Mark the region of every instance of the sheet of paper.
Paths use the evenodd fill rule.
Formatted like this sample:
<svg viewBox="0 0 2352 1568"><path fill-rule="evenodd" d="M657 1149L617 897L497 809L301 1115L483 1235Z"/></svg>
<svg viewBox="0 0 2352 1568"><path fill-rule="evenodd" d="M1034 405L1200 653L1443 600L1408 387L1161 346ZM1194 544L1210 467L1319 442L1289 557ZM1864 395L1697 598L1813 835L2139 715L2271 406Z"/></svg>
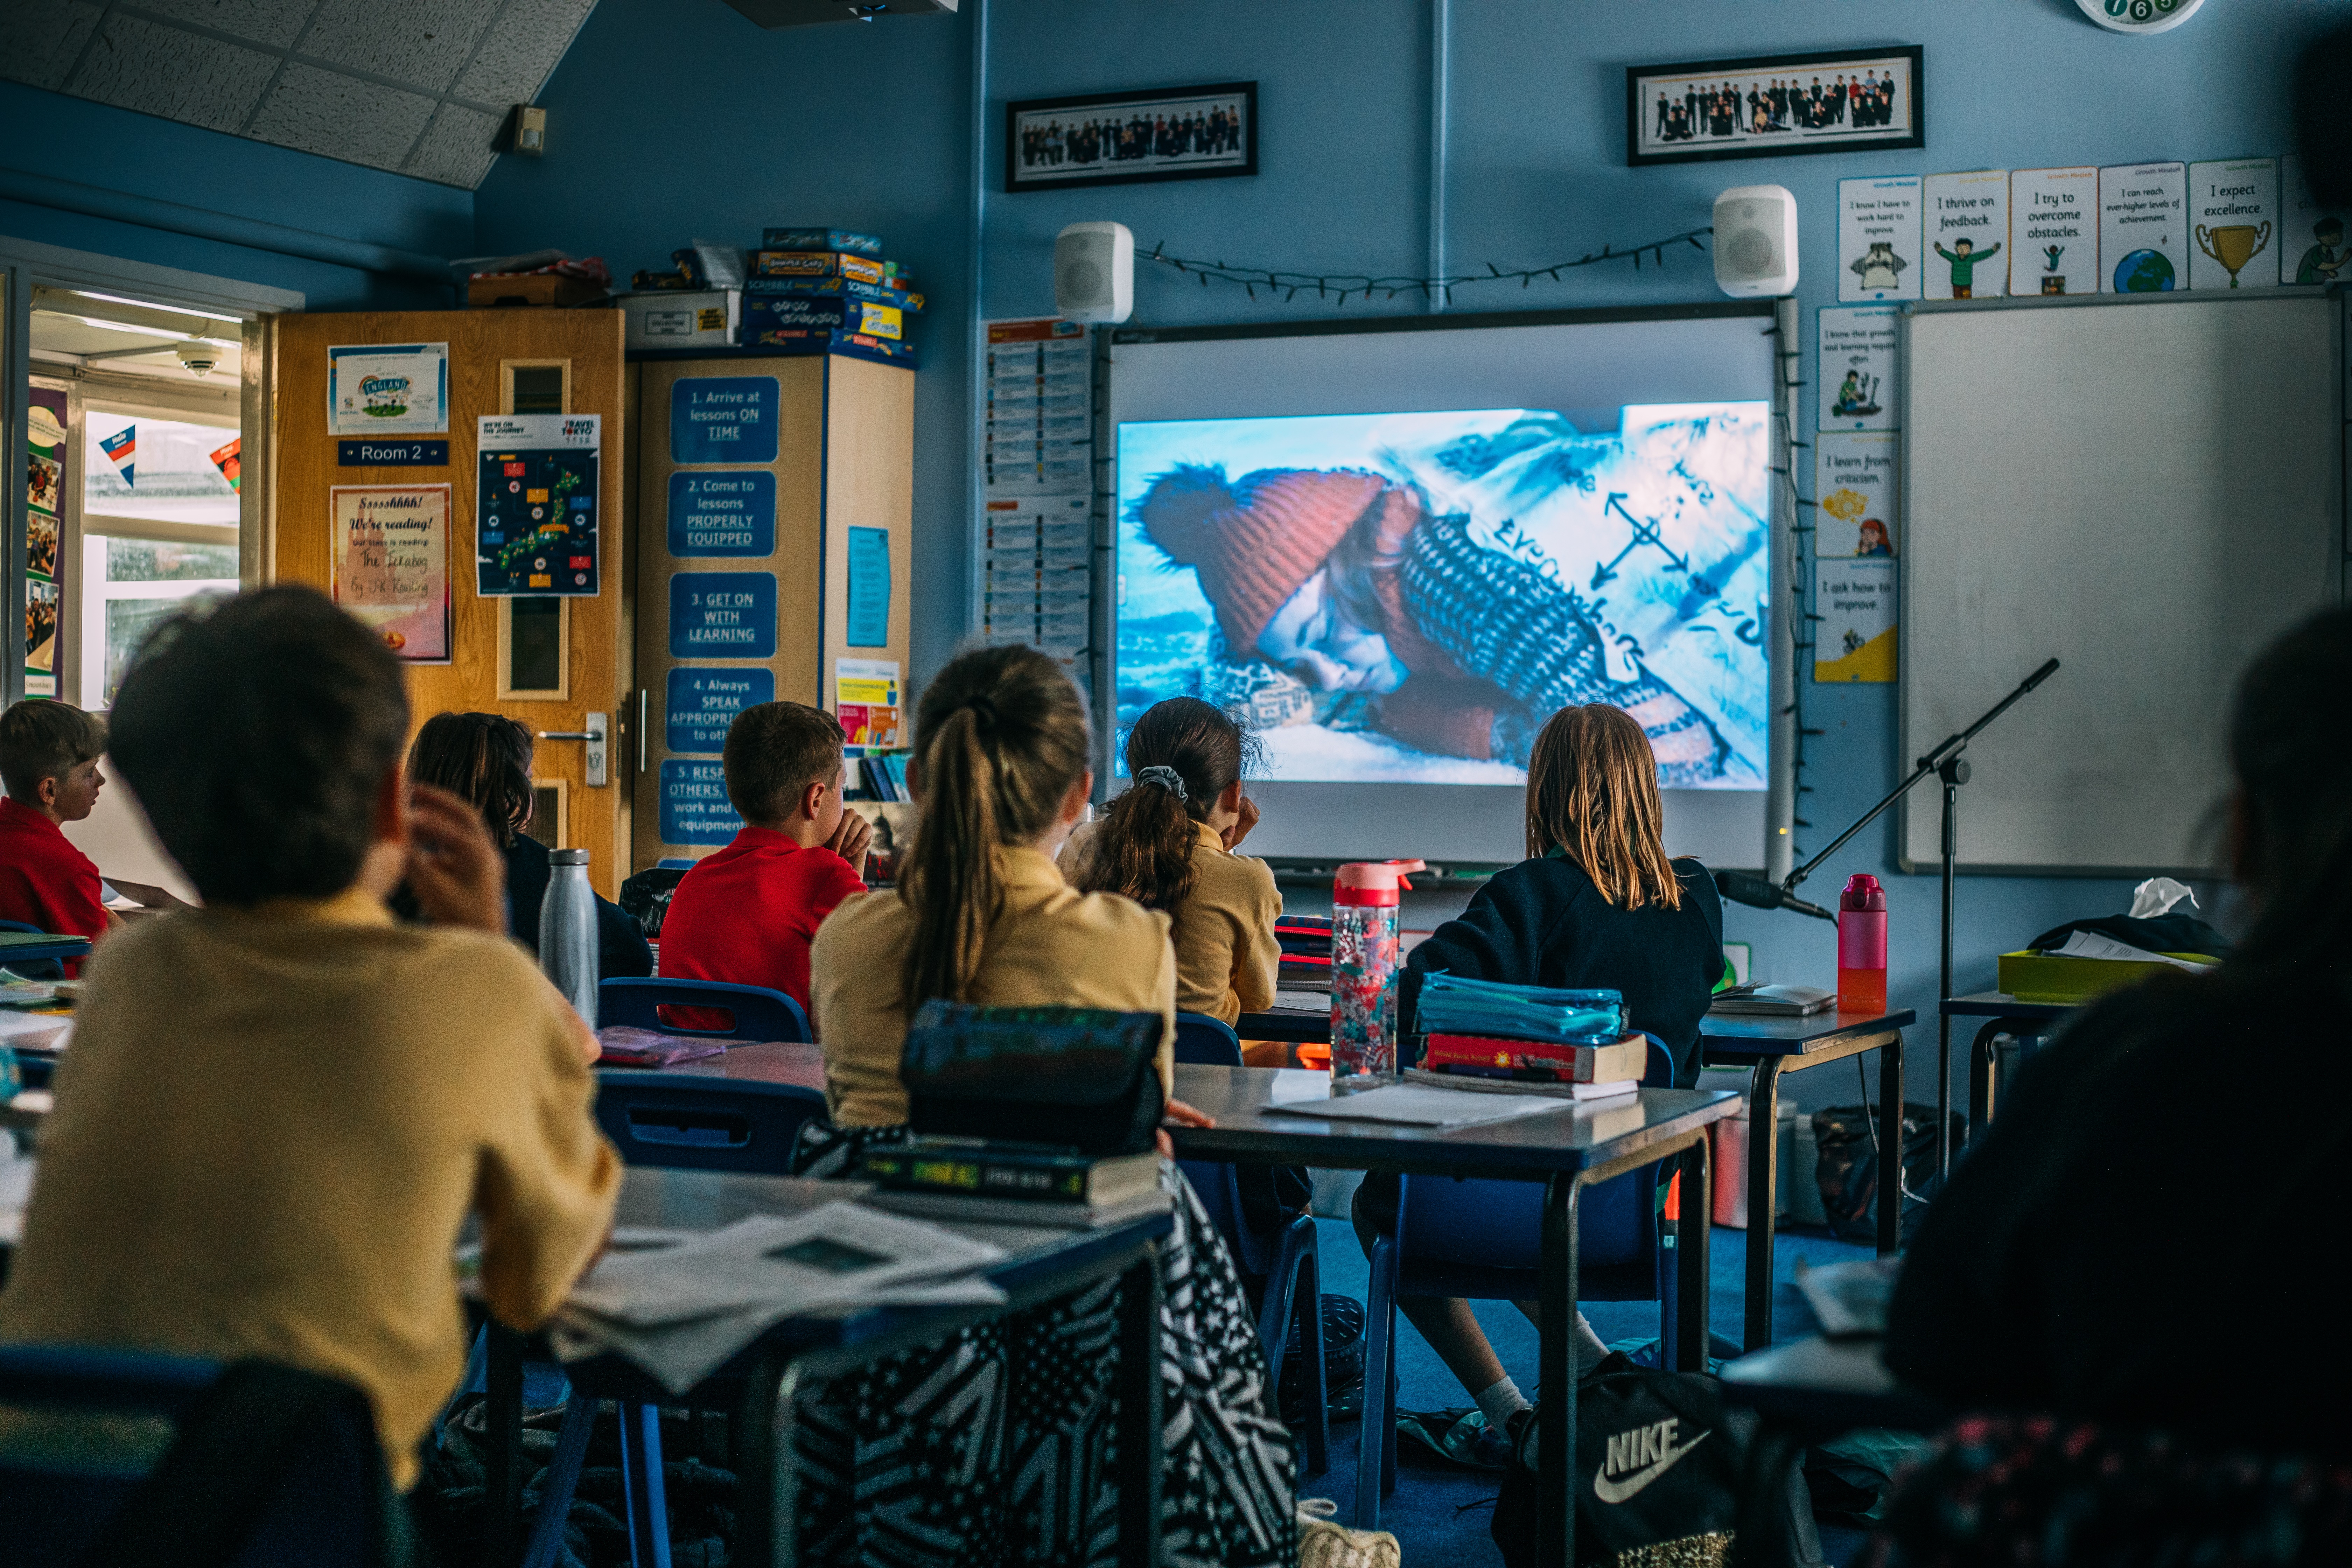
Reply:
<svg viewBox="0 0 2352 1568"><path fill-rule="evenodd" d="M847 610L845 617L845 642L852 647L881 647L887 645L891 592L891 573L888 530L881 528L853 526L847 529Z"/></svg>
<svg viewBox="0 0 2352 1568"><path fill-rule="evenodd" d="M2108 166L2101 169L2100 292L2159 292L2187 288L2190 269L2185 221L2187 165L2177 161L2147 164Z"/></svg>
<svg viewBox="0 0 2352 1568"><path fill-rule="evenodd" d="M1814 680L1820 683L1888 683L1896 678L1895 561L1889 558L1816 559Z"/></svg>
<svg viewBox="0 0 2352 1568"><path fill-rule="evenodd" d="M1892 557L1900 538L1900 433L1890 429L1867 431L1828 431L1820 434L1815 444L1817 527L1815 545L1817 556Z"/></svg>
<svg viewBox="0 0 2352 1568"><path fill-rule="evenodd" d="M1895 306L1867 306L1822 309L1818 312L1818 362L1820 395L1817 402L1818 427L1822 430L1893 430L1899 427L1899 311Z"/></svg>
<svg viewBox="0 0 2352 1568"><path fill-rule="evenodd" d="M2007 250L2009 174L2004 169L1927 175L1925 180L1923 295L1929 300L2000 298L2006 293L2009 265Z"/></svg>
<svg viewBox="0 0 2352 1568"><path fill-rule="evenodd" d="M1276 990L1274 1005L1280 1009L1328 1014L1331 1000L1329 992L1299 988Z"/></svg>
<svg viewBox="0 0 2352 1568"><path fill-rule="evenodd" d="M2280 286L2282 242L2279 234L2279 174L2275 159L2253 158L2192 163L2189 170L2189 218L2193 245L2189 259L2190 287L2197 289L2234 289Z"/></svg>
<svg viewBox="0 0 2352 1568"><path fill-rule="evenodd" d="M2051 295L2099 292L2099 171L2095 165L2013 171L2011 179L2011 293Z"/></svg>
<svg viewBox="0 0 2352 1568"><path fill-rule="evenodd" d="M1363 1121L1407 1125L1453 1127L1491 1122L1562 1109L1563 1100L1538 1097L1466 1094L1451 1089L1401 1082L1320 1100L1268 1100L1265 1110L1343 1121Z"/></svg>
<svg viewBox="0 0 2352 1568"><path fill-rule="evenodd" d="M2096 960L2163 963L2191 973L2203 973L2216 966L2176 958L2136 947L2097 933L2078 930L2071 933L2066 942L2056 952L2056 955Z"/></svg>
<svg viewBox="0 0 2352 1568"><path fill-rule="evenodd" d="M1921 176L1899 175L1840 180L1838 298L1842 302L1916 300L1922 296L1921 242Z"/></svg>

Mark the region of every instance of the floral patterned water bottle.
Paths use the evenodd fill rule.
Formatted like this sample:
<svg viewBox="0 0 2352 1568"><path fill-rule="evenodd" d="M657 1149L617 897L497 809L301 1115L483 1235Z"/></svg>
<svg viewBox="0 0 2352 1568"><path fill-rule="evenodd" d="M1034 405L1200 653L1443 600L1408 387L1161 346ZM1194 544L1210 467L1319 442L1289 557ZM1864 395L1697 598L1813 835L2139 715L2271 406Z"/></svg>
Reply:
<svg viewBox="0 0 2352 1568"><path fill-rule="evenodd" d="M1397 978L1400 971L1399 915L1400 889L1410 889L1404 873L1425 869L1422 859L1347 863L1337 868L1333 896L1331 984L1331 1070L1334 1093L1391 1081L1397 1075Z"/></svg>

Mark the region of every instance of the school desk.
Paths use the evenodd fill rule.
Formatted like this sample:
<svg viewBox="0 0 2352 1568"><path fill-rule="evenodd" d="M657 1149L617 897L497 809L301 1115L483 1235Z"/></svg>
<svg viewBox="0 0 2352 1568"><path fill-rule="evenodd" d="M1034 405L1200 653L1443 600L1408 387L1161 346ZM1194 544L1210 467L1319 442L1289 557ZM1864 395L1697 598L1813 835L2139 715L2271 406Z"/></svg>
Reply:
<svg viewBox="0 0 2352 1568"><path fill-rule="evenodd" d="M1701 1022L1700 1045L1702 1065L1711 1068L1748 1068L1751 1071L1748 1200L1747 1275L1743 1347L1752 1352L1770 1342L1777 1203L1778 1084L1782 1071L1820 1066L1875 1049L1882 1050L1879 1127L1901 1129L1903 1111L1903 1028L1916 1022L1916 1012L1906 1009L1885 1013L1825 1012L1804 1017L1765 1017L1709 1013ZM1901 1203L1883 1201L1890 1184L1882 1171L1877 1251L1883 1256L1898 1250Z"/></svg>
<svg viewBox="0 0 2352 1568"><path fill-rule="evenodd" d="M1995 1042L2003 1034L2017 1037L2042 1037L2055 1033L2051 1022L2070 1018L2084 1004L2026 1001L1996 990L1944 998L1939 1008L1944 1016L1986 1018L1972 1042L1969 1058L1968 1137L1978 1137L1995 1113L1998 1070Z"/></svg>
<svg viewBox="0 0 2352 1568"><path fill-rule="evenodd" d="M1696 1369L1703 1365L1706 1343L1708 1282L1708 1183L1706 1126L1735 1110L1738 1097L1722 1092L1658 1089L1484 1124L1443 1128L1328 1120L1266 1111L1268 1101L1327 1093L1325 1074L1178 1063L1173 1097L1213 1117L1214 1126L1169 1129L1180 1159L1539 1182L1544 1184L1541 1265L1539 1456L1549 1475L1538 1488L1538 1563L1545 1568L1574 1563L1574 1497L1576 1401L1570 1358L1575 1318L1579 1198L1584 1187L1674 1158L1681 1161L1684 1224L1677 1230L1674 1365Z"/></svg>
<svg viewBox="0 0 2352 1568"><path fill-rule="evenodd" d="M1125 1568L1156 1563L1160 1531L1160 1412L1159 1243L1173 1223L1165 1211L1082 1230L974 1225L953 1227L1003 1247L1008 1257L982 1272L1007 1293L1005 1304L985 1307L877 1308L793 1317L772 1326L694 1390L676 1395L621 1356L604 1354L566 1364L572 1398L730 1410L740 1438L736 1563L793 1564L795 1398L804 1389L969 1326L1047 1301L1114 1276L1123 1280L1116 1350L1120 1420L1114 1481L1119 1491L1118 1562ZM755 1214L785 1215L870 1189L861 1184L632 1166L625 1173L614 1222L622 1226L712 1230ZM486 1468L490 1517L483 1561L509 1565L520 1559L521 1363L530 1337L493 1327L488 1342L489 1451Z"/></svg>
<svg viewBox="0 0 2352 1568"><path fill-rule="evenodd" d="M1881 1360L1882 1340L1876 1336L1829 1338L1816 1335L1738 1358L1723 1366L1719 1387L1725 1405L1747 1406L1757 1413L1759 1423L1750 1438L1741 1477L1735 1538L1769 1541L1775 1532L1782 1502L1791 1492L1791 1470L1808 1447L1863 1427L1923 1433L1939 1430L1955 1414L1934 1398L1898 1384Z"/></svg>
<svg viewBox="0 0 2352 1568"><path fill-rule="evenodd" d="M44 960L68 960L82 957L91 951L91 942L83 937L8 930L0 931L0 965Z"/></svg>

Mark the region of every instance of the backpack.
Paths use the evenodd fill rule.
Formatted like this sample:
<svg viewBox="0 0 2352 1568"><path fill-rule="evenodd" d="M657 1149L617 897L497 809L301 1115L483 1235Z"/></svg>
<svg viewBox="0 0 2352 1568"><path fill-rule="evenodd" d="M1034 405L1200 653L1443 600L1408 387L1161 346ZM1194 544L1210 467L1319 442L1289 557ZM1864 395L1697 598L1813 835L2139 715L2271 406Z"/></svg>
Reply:
<svg viewBox="0 0 2352 1568"><path fill-rule="evenodd" d="M1757 1419L1751 1411L1724 1404L1717 1378L1636 1367L1623 1354L1612 1354L1578 1385L1575 1568L1629 1568L1654 1563L1725 1565L1732 1561L1739 1484ZM1538 1419L1521 1424L1490 1531L1507 1568L1535 1568L1537 1561ZM1780 1528L1764 1553L1746 1561L1818 1568L1822 1552L1801 1476L1791 1466L1780 1508Z"/></svg>

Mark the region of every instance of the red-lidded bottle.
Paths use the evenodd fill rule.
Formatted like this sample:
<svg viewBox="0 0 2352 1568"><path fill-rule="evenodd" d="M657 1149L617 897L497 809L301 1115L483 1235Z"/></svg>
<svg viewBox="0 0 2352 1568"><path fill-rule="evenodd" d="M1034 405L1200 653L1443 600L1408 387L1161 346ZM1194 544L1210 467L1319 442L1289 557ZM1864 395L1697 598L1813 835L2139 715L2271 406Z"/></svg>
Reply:
<svg viewBox="0 0 2352 1568"><path fill-rule="evenodd" d="M1411 889L1405 873L1425 869L1421 859L1346 863L1337 869L1333 894L1331 1070L1334 1092L1391 1081L1396 1077L1397 983L1401 967L1399 930L1400 889Z"/></svg>
<svg viewBox="0 0 2352 1568"><path fill-rule="evenodd" d="M1837 1004L1840 1011L1883 1013L1886 1006L1888 951L1887 906L1885 891L1874 876L1861 872L1851 877L1841 898L1838 923L1838 966Z"/></svg>

